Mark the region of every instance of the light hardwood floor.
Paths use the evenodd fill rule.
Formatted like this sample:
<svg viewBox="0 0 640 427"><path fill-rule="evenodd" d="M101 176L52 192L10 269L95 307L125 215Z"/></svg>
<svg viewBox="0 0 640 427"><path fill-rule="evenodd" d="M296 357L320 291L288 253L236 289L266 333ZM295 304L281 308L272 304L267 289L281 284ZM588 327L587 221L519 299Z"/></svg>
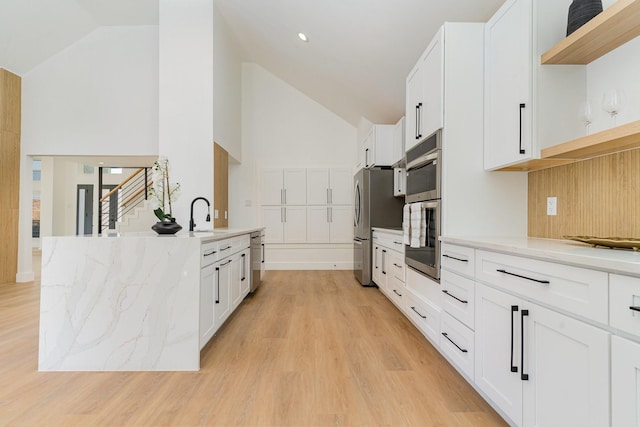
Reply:
<svg viewBox="0 0 640 427"><path fill-rule="evenodd" d="M418 331L376 288L361 288L348 271L270 271L255 295L247 298L202 352L202 367L200 372L105 372L41 373L37 371L39 300L39 283L0 285L0 425L21 426L169 425L184 426L210 425L229 426L322 426L326 425L391 426L495 426L506 424L423 337Z"/></svg>

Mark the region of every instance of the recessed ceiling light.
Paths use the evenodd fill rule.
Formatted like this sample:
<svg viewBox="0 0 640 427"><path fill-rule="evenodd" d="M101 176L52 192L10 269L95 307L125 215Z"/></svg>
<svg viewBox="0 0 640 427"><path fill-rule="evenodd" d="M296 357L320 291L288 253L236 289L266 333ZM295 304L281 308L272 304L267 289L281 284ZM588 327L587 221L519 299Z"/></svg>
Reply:
<svg viewBox="0 0 640 427"><path fill-rule="evenodd" d="M305 33L300 32L299 31L298 36L302 41L307 42L308 42L308 38Z"/></svg>

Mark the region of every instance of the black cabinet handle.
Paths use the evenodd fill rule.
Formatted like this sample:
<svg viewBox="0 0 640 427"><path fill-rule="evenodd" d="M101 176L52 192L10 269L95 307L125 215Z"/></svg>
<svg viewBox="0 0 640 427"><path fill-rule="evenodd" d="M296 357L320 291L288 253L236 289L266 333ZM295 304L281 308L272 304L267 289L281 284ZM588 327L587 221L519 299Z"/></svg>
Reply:
<svg viewBox="0 0 640 427"><path fill-rule="evenodd" d="M228 246L224 248L221 249L221 251L225 251L232 248L231 244L230 246Z"/></svg>
<svg viewBox="0 0 640 427"><path fill-rule="evenodd" d="M246 268L245 266L246 262L246 254L243 253L241 256L242 258L242 274L241 281L244 281L246 278L246 272L245 274Z"/></svg>
<svg viewBox="0 0 640 427"><path fill-rule="evenodd" d="M208 252L210 253L205 253L204 256L207 257L212 255L218 252L214 250L215 251Z"/></svg>
<svg viewBox="0 0 640 427"><path fill-rule="evenodd" d="M402 297L402 294L398 293L394 288L393 291L393 292L400 297Z"/></svg>
<svg viewBox="0 0 640 427"><path fill-rule="evenodd" d="M385 274L386 276L385 260L386 249L382 249L382 274Z"/></svg>
<svg viewBox="0 0 640 427"><path fill-rule="evenodd" d="M640 307L638 306L630 306L629 308L634 311L640 312Z"/></svg>
<svg viewBox="0 0 640 427"><path fill-rule="evenodd" d="M217 290L215 304L219 304L219 294L220 272L220 268L218 267L216 267L217 281L216 279L217 286Z"/></svg>
<svg viewBox="0 0 640 427"><path fill-rule="evenodd" d="M525 150L522 147L522 112L525 107L525 103L521 103L520 105L519 103L519 114L520 122L519 120L520 126L519 124L520 129L519 134L519 153L521 154L525 154Z"/></svg>
<svg viewBox="0 0 640 427"><path fill-rule="evenodd" d="M525 381L529 379L529 375L525 373L524 372L524 345L525 341L524 328L524 317L529 315L529 310L524 310L524 308L521 312L521 380Z"/></svg>
<svg viewBox="0 0 640 427"><path fill-rule="evenodd" d="M423 319L426 319L426 316L423 315L415 309L415 306L411 306L411 309L416 313Z"/></svg>
<svg viewBox="0 0 640 427"><path fill-rule="evenodd" d="M416 105L415 108L415 129L414 136L416 140L419 139L418 134L418 114L419 116L418 109L418 105Z"/></svg>
<svg viewBox="0 0 640 427"><path fill-rule="evenodd" d="M445 254L443 254L443 257L451 259L462 262L468 262L468 260L467 259L463 259L452 256Z"/></svg>
<svg viewBox="0 0 640 427"><path fill-rule="evenodd" d="M518 306L513 305L515 306L511 306L511 363L511 372L518 372L518 367L514 365L514 313L518 311Z"/></svg>
<svg viewBox="0 0 640 427"><path fill-rule="evenodd" d="M468 350L462 348L450 338L449 338L447 333L446 332L442 332L442 335L448 340L462 352L467 354Z"/></svg>
<svg viewBox="0 0 640 427"><path fill-rule="evenodd" d="M532 278L514 273L509 272L503 269L498 269L495 271L502 273L521 278L539 283L544 284L549 284L550 282L551 281L545 280L541 280Z"/></svg>
<svg viewBox="0 0 640 427"><path fill-rule="evenodd" d="M265 263L265 244L263 244L265 243L261 244L262 250L262 258L261 263Z"/></svg>
<svg viewBox="0 0 640 427"><path fill-rule="evenodd" d="M421 101L418 105L418 126L417 124L418 132L418 138L416 139L420 139L422 136L420 132L421 132L421 114L422 104Z"/></svg>
<svg viewBox="0 0 640 427"><path fill-rule="evenodd" d="M365 167L369 167L368 160L368 153L369 149L367 149L369 148L365 149Z"/></svg>
<svg viewBox="0 0 640 427"><path fill-rule="evenodd" d="M467 304L468 304L468 302L467 300L463 300L455 296L448 292L448 290L442 290L442 292L446 294L448 296L462 303Z"/></svg>
<svg viewBox="0 0 640 427"><path fill-rule="evenodd" d="M397 264L398 263L393 263L394 266L398 268L402 268L402 266Z"/></svg>

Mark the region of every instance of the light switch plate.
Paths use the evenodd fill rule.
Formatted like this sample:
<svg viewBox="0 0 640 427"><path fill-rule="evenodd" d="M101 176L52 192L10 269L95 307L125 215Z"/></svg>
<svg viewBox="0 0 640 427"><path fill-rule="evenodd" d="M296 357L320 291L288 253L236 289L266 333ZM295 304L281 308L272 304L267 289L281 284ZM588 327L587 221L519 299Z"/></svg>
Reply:
<svg viewBox="0 0 640 427"><path fill-rule="evenodd" d="M557 214L557 197L548 197L547 200L547 215L550 216L556 216Z"/></svg>

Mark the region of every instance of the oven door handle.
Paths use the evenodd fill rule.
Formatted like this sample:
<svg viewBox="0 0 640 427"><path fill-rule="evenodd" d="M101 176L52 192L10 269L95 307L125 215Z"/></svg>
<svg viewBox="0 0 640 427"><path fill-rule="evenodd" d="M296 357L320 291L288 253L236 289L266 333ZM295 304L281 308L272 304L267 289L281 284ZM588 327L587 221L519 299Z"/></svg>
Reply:
<svg viewBox="0 0 640 427"><path fill-rule="evenodd" d="M406 169L408 171L425 165L430 163L434 163L438 158L440 154L437 149L431 152L423 155L413 160L407 164Z"/></svg>

